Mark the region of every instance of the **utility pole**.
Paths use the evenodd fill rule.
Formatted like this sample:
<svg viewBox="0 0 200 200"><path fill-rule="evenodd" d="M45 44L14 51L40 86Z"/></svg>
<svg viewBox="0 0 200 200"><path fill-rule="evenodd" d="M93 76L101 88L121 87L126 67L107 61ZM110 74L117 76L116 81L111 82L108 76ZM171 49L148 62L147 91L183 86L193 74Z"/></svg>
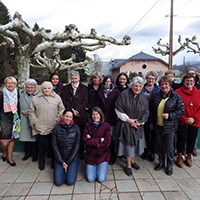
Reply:
<svg viewBox="0 0 200 200"><path fill-rule="evenodd" d="M170 21L170 31L169 46L169 70L173 69L172 68L173 62L173 0L171 0L171 6Z"/></svg>

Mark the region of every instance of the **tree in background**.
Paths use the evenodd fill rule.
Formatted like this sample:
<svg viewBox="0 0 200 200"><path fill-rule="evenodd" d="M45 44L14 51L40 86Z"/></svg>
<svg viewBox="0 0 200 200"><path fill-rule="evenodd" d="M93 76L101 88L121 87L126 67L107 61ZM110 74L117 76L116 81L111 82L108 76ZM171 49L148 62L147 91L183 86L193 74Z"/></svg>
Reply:
<svg viewBox="0 0 200 200"><path fill-rule="evenodd" d="M58 49L63 49L72 47L81 49L85 51L93 51L105 47L107 42L117 45L126 45L130 44L130 37L125 35L122 41L118 41L111 37L107 37L103 35L102 36L98 36L95 29L91 29L90 34L81 34L76 30L76 26L72 24L65 27L65 33L51 33L51 30L42 28L36 31L32 31L26 24L19 13L16 13L12 21L4 25L0 25L0 35L4 40L4 42L0 43L0 47L9 47L13 52L17 63L18 79L18 86L21 90L24 86L24 82L29 78L30 74L30 58L38 52L42 52L49 48ZM21 31L26 37L27 43L22 43L20 35Z"/></svg>

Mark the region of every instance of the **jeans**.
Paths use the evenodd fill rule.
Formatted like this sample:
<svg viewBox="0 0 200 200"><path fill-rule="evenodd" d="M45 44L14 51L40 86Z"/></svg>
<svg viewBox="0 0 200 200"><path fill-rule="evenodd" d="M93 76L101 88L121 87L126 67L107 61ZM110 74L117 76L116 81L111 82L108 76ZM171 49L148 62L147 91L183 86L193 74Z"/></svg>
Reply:
<svg viewBox="0 0 200 200"><path fill-rule="evenodd" d="M55 160L54 163L54 183L56 186L60 186L64 183L66 183L68 185L73 185L75 183L77 176L79 163L79 159L78 158L76 159L68 166L67 171L66 173L62 165L58 163Z"/></svg>
<svg viewBox="0 0 200 200"><path fill-rule="evenodd" d="M103 182L105 181L107 177L108 167L108 162L103 162L97 165L88 165L87 163L86 168L86 177L88 182L92 182L96 180L99 182Z"/></svg>

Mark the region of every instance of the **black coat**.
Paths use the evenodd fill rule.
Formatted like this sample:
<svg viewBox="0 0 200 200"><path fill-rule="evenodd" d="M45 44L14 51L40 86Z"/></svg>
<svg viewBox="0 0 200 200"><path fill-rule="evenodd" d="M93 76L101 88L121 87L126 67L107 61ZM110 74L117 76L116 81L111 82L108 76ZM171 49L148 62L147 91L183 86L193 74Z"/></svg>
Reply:
<svg viewBox="0 0 200 200"><path fill-rule="evenodd" d="M79 157L79 151L80 141L81 135L79 127L74 123L70 125L60 123L60 124L56 126L53 130L52 139L52 147L54 154L55 160L60 164L62 164L64 162L68 165L70 165L74 160L75 159Z"/></svg>
<svg viewBox="0 0 200 200"><path fill-rule="evenodd" d="M178 128L178 119L181 118L184 113L185 107L184 109L184 104L181 96L175 92L174 92L172 88L169 93L169 99L166 101L164 109L164 113L168 113L169 114L169 118L167 119L163 119L164 126L163 127L163 134L174 133ZM154 125L157 124L157 109L160 102L163 98L164 93L160 90L159 92L154 93L150 100L150 123L154 123Z"/></svg>

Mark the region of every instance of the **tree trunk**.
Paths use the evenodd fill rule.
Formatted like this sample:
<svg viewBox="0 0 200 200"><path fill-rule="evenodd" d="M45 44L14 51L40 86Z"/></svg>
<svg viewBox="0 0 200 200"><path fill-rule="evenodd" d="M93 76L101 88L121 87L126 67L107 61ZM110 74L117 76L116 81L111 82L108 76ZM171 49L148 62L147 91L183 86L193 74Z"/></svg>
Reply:
<svg viewBox="0 0 200 200"><path fill-rule="evenodd" d="M18 77L18 89L20 90L25 88L25 84L24 84L27 79L29 79L30 75L30 56L24 55L26 56L22 55L24 56L18 55L20 56L16 56L17 61Z"/></svg>

